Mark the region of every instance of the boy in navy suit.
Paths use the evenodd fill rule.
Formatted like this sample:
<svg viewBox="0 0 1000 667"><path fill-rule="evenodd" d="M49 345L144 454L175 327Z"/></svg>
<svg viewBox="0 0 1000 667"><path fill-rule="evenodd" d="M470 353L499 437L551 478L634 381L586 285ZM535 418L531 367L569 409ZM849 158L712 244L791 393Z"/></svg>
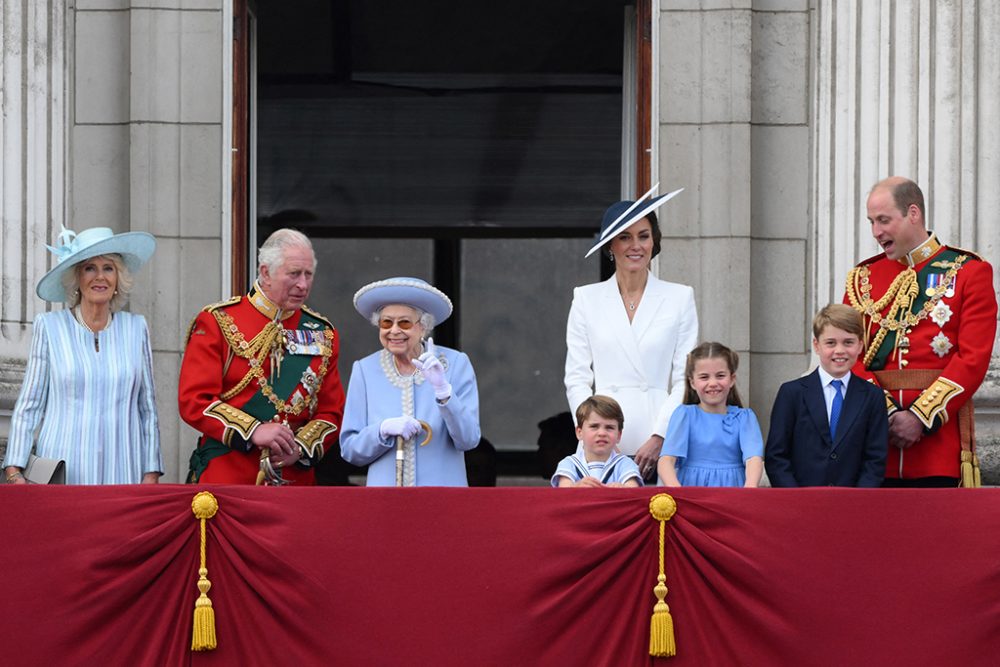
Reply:
<svg viewBox="0 0 1000 667"><path fill-rule="evenodd" d="M832 304L822 308L813 321L813 347L820 360L820 366L809 375L782 384L775 399L765 451L765 468L772 487L835 486L879 487L884 477L888 443L888 424L884 392L850 371L864 349L864 325L860 313L845 304Z"/></svg>

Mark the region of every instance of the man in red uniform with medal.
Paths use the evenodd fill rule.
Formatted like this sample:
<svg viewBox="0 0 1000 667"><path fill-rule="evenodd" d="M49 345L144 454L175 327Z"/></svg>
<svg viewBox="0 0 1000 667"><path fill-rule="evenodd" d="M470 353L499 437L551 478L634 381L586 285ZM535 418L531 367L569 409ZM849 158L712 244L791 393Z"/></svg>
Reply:
<svg viewBox="0 0 1000 667"><path fill-rule="evenodd" d="M179 405L182 418L202 434L192 455L188 482L212 483L315 484L314 466L323 456L341 425L345 398L337 368L339 341L332 323L304 305L312 286L316 262L311 241L297 230L283 229L274 232L260 248L258 277L249 294L203 308L190 327L179 379Z"/></svg>
<svg viewBox="0 0 1000 667"><path fill-rule="evenodd" d="M845 301L863 314L867 329L865 354L859 360L854 372L877 383L885 392L889 422L889 450L884 487L978 486L978 462L975 457L972 400L988 369L997 328L997 305L990 264L972 252L943 245L926 229L924 199L920 188L908 179L892 177L873 186L866 205L873 236L885 252L860 263L848 274Z"/></svg>

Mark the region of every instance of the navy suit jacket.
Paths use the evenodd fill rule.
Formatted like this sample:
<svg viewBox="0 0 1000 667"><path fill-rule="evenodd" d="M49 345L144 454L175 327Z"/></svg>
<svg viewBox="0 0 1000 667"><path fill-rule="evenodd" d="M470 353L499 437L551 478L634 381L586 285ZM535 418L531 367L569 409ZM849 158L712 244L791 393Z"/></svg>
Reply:
<svg viewBox="0 0 1000 667"><path fill-rule="evenodd" d="M806 376L784 383L780 388L773 406L765 452L766 471L772 487L836 486L879 487L884 477L888 442L888 421L884 395L881 389L853 374L849 382L835 437L831 437L824 395L818 369Z"/></svg>

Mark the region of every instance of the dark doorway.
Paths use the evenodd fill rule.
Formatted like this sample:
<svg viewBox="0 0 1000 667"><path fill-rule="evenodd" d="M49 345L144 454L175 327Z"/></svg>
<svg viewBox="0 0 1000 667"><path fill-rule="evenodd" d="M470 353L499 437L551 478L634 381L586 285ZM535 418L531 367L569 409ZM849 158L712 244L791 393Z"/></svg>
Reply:
<svg viewBox="0 0 1000 667"><path fill-rule="evenodd" d="M501 472L523 472L516 463L532 461L540 421L567 408L562 379L565 350L565 322L574 286L598 280L602 274L597 256L584 260L605 207L619 198L622 185L623 125L623 57L628 3L608 0L513 0L509 2L403 2L399 0L258 0L256 6L256 213L258 243L276 227L295 226L314 238L320 263L312 304L336 323L342 335L340 374L347 383L352 362L378 348L377 332L353 311L352 296L363 283L397 274L426 278L453 297L457 314L435 331L435 341L462 349L472 360L479 380L483 434L497 446Z"/></svg>

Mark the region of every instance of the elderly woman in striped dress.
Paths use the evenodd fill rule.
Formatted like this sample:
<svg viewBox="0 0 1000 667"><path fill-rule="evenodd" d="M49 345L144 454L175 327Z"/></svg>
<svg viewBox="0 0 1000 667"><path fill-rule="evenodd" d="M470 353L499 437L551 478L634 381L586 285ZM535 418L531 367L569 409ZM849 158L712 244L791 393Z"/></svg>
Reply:
<svg viewBox="0 0 1000 667"><path fill-rule="evenodd" d="M67 303L67 308L40 314L34 319L32 343L24 380L11 420L11 428L4 466L7 483L27 483L23 473L34 444L37 456L65 460L66 482L72 484L108 484L157 483L163 469L155 404L150 341L146 322L143 316L121 311L132 285L132 274L149 259L155 248L155 238L143 232L114 234L110 228L91 228L78 233L63 229L58 248L49 248L57 255L57 263L39 282L35 291L42 300ZM41 421L41 429L35 444L34 434Z"/></svg>

